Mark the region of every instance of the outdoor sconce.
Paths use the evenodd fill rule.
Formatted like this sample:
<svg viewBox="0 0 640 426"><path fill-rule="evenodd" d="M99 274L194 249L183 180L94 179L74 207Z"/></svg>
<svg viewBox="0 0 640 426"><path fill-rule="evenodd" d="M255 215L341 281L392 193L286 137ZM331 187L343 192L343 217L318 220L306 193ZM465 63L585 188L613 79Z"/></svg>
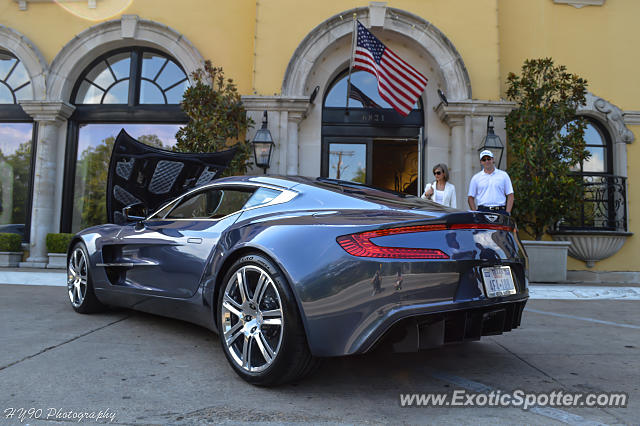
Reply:
<svg viewBox="0 0 640 426"><path fill-rule="evenodd" d="M478 154L479 153L484 150L490 150L494 155L496 166L498 168L500 168L501 161L504 149L504 146L499 136L494 133L493 120L493 116L489 115L487 119L487 133L484 139L482 144L478 150Z"/></svg>
<svg viewBox="0 0 640 426"><path fill-rule="evenodd" d="M256 133L252 142L254 151L255 163L257 167L263 168L265 175L269 167L272 151L275 144L273 140L270 132L267 127L268 121L267 112L265 109L263 117L262 126Z"/></svg>

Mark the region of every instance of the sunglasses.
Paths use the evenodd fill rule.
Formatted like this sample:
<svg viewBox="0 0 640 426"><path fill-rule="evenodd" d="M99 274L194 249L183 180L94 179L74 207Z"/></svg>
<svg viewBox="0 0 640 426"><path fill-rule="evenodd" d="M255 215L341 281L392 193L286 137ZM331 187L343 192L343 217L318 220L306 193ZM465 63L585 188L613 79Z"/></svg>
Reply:
<svg viewBox="0 0 640 426"><path fill-rule="evenodd" d="M488 161L492 159L491 157L485 157L481 159L481 162Z"/></svg>
<svg viewBox="0 0 640 426"><path fill-rule="evenodd" d="M441 171L437 171L433 173L435 174L433 175L440 175L444 173Z"/></svg>

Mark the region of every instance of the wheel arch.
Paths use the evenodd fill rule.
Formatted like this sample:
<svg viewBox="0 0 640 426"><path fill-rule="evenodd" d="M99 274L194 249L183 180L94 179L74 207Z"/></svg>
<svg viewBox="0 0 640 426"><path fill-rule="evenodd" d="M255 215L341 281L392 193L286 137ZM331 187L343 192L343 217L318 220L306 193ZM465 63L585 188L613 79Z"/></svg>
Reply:
<svg viewBox="0 0 640 426"><path fill-rule="evenodd" d="M309 336L306 317L302 308L300 300L293 284L292 279L283 263L278 261L276 256L263 247L255 245L245 245L236 249L228 255L221 265L216 274L215 284L212 296L212 304L213 322L219 333L218 321L217 323L218 313L218 309L217 302L220 290L224 284L223 281L225 276L228 271L237 260L246 255L251 253L255 253L265 257L276 265L283 275L295 301L297 309L301 319L308 345L308 340Z"/></svg>
<svg viewBox="0 0 640 426"><path fill-rule="evenodd" d="M80 236L76 235L72 238L72 239L68 247L67 252L67 262L69 261L69 257L73 249L76 245L77 243L81 242L86 245L86 244L82 238Z"/></svg>

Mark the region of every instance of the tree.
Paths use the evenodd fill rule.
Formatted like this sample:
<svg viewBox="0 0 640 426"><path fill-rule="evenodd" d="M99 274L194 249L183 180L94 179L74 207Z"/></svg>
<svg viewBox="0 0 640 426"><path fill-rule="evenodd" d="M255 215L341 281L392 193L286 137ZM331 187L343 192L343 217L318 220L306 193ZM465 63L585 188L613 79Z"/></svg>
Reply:
<svg viewBox="0 0 640 426"><path fill-rule="evenodd" d="M29 140L20 144L14 153L5 157L6 161L13 171L12 209L10 217L10 223L25 223L29 193L29 182L31 175L31 148L32 142Z"/></svg>
<svg viewBox="0 0 640 426"><path fill-rule="evenodd" d="M252 122L247 116L237 89L232 79L225 79L222 68L213 66L211 61L207 60L202 68L195 71L192 76L195 83L184 91L181 107L189 117L189 123L176 133L177 143L174 150L182 152L214 152L236 147L237 151L229 167L225 170L224 175L245 174L248 165L251 153L250 143L241 139Z"/></svg>
<svg viewBox="0 0 640 426"><path fill-rule="evenodd" d="M355 182L364 183L362 184L366 183L366 172L364 168L360 167L359 167L356 172L354 177L352 180Z"/></svg>
<svg viewBox="0 0 640 426"><path fill-rule="evenodd" d="M79 228L105 223L107 223L106 206L106 186L109 163L115 139L112 135L103 140L100 144L94 147L89 146L81 154L76 166L75 186L74 197L74 211L81 214L81 222Z"/></svg>
<svg viewBox="0 0 640 426"><path fill-rule="evenodd" d="M108 177L108 169L115 140L114 136L109 136L94 147L88 146L80 155L76 167L74 199L74 211L80 214L79 218L81 222L75 224L79 229L107 222L106 199L106 184ZM164 148L161 140L156 134L140 135L137 140L146 144L160 148Z"/></svg>
<svg viewBox="0 0 640 426"><path fill-rule="evenodd" d="M153 134L148 134L150 135L142 135L138 137L138 141L150 146L156 147L162 149L172 149L169 147L165 147L162 142L162 141L157 135Z"/></svg>
<svg viewBox="0 0 640 426"><path fill-rule="evenodd" d="M517 102L518 106L507 116L506 125L510 159L509 172L513 183L516 200L513 213L520 227L537 240L541 239L545 232L561 219L575 215L582 202L583 188L581 178L571 173L571 169L589 157L589 152L585 149L584 132L586 125L585 121L576 116L578 106L585 104L587 81L567 72L565 66L555 66L551 58L525 60L520 77L510 72L507 79L507 98Z"/></svg>

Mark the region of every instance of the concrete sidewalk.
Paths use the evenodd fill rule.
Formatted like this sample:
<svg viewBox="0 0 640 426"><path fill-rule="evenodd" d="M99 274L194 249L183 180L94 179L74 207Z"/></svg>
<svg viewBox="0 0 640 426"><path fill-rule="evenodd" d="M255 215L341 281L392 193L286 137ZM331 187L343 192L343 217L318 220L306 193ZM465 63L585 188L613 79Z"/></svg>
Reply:
<svg viewBox="0 0 640 426"><path fill-rule="evenodd" d="M605 285L599 285L591 283L530 283L530 299L551 300L640 300L640 283L609 283ZM0 268L0 284L33 285L56 286L66 286L66 270L14 268Z"/></svg>
<svg viewBox="0 0 640 426"><path fill-rule="evenodd" d="M0 268L0 284L42 285L55 286L66 286L66 271L63 269L50 269L28 268Z"/></svg>

